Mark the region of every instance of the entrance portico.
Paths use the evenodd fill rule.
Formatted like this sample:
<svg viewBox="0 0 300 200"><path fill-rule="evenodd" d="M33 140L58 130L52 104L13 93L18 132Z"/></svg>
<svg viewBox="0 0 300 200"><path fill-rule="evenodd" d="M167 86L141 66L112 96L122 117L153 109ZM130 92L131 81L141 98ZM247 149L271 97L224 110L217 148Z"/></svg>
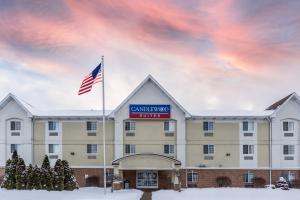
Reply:
<svg viewBox="0 0 300 200"><path fill-rule="evenodd" d="M173 158L166 156L158 154L133 154L114 160L112 164L114 168L114 173L115 177L119 177L120 182L114 181L114 189L121 188L120 184L126 182L130 188L149 189L179 189L179 170L181 166L181 162Z"/></svg>

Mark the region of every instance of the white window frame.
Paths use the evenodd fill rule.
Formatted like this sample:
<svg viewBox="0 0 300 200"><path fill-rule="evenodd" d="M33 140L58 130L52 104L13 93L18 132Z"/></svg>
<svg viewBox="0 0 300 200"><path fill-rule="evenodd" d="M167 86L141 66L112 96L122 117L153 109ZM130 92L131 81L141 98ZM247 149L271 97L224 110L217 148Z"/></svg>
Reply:
<svg viewBox="0 0 300 200"><path fill-rule="evenodd" d="M253 144L244 144L243 147L243 155L254 155L255 153L255 148ZM247 146L247 152L244 152L244 146Z"/></svg>
<svg viewBox="0 0 300 200"><path fill-rule="evenodd" d="M52 155L58 155L60 152L60 148L59 144L48 144L48 153ZM50 149L50 147L52 146L53 152L50 152L51 147ZM55 151L56 150L58 151Z"/></svg>
<svg viewBox="0 0 300 200"><path fill-rule="evenodd" d="M169 121L164 121L164 132L175 132L175 121L171 120L167 120Z"/></svg>
<svg viewBox="0 0 300 200"><path fill-rule="evenodd" d="M207 144L203 145L203 154L206 155L214 155L215 151L215 145L210 144ZM207 150L209 152L205 153L205 146L209 146L207 148Z"/></svg>
<svg viewBox="0 0 300 200"><path fill-rule="evenodd" d="M59 134L59 122L57 121L51 120L53 121L48 121L47 126L48 126L47 130L48 130L49 137L55 137L56 136L56 138ZM55 125L55 129L51 130L50 129L50 123L54 123ZM52 135L50 134L53 133L57 133L57 135Z"/></svg>
<svg viewBox="0 0 300 200"><path fill-rule="evenodd" d="M11 120L10 123L10 131L14 132L15 131L21 131L22 127L21 120ZM18 129L13 129L12 128L12 123L16 124L13 126L16 128L18 127ZM18 126L17 125L18 123Z"/></svg>
<svg viewBox="0 0 300 200"><path fill-rule="evenodd" d="M87 144L87 148L86 153L89 155L94 155L98 153L98 145L96 144ZM91 151L92 152L89 152L89 148Z"/></svg>
<svg viewBox="0 0 300 200"><path fill-rule="evenodd" d="M282 123L282 128L283 132L290 132L294 133L295 127L295 122L293 121L288 120L284 120ZM283 124L287 123L288 127L287 125L288 130L285 130L285 125Z"/></svg>
<svg viewBox="0 0 300 200"><path fill-rule="evenodd" d="M254 173L253 173L249 171L248 170L246 174L243 174L243 182L247 184L253 184L253 180L255 177ZM246 180L247 179L246 181L245 179L246 175L247 176Z"/></svg>
<svg viewBox="0 0 300 200"><path fill-rule="evenodd" d="M198 172L191 170L193 171L188 171L187 174L187 182L192 183L197 183L199 180L199 176ZM191 180L188 179L191 178Z"/></svg>
<svg viewBox="0 0 300 200"><path fill-rule="evenodd" d="M255 122L254 121L246 120L244 121L242 121L242 131L245 132L249 132L254 133L255 131ZM244 129L244 123L247 123L247 130Z"/></svg>
<svg viewBox="0 0 300 200"><path fill-rule="evenodd" d="M97 130L97 121L86 121L86 131L89 132L96 132ZM89 125L88 127L89 122L90 124L91 129L88 129Z"/></svg>
<svg viewBox="0 0 300 200"><path fill-rule="evenodd" d="M137 171L136 172L136 188L154 189L158 188L159 183L158 172L159 171L153 170L145 170L143 171L139 170ZM149 177L152 173L152 177L155 173L156 178L153 177L153 178L143 180L144 177L147 176ZM156 183L154 184L149 184L151 183Z"/></svg>
<svg viewBox="0 0 300 200"><path fill-rule="evenodd" d="M131 154L135 154L136 152L136 145L134 144L125 144L125 151L124 150L125 154L130 155ZM129 148L129 152L126 151L127 149L128 146Z"/></svg>
<svg viewBox="0 0 300 200"><path fill-rule="evenodd" d="M13 153L15 149L19 154L20 144L10 144L10 152ZM14 150L13 148L14 145Z"/></svg>
<svg viewBox="0 0 300 200"><path fill-rule="evenodd" d="M215 122L213 121L203 121L203 131L206 132L214 132L215 128ZM205 123L207 123L207 130L205 127Z"/></svg>
<svg viewBox="0 0 300 200"><path fill-rule="evenodd" d="M124 124L124 128L125 132L135 132L136 130L136 122L134 121L125 121ZM130 126L127 126L128 125Z"/></svg>
<svg viewBox="0 0 300 200"><path fill-rule="evenodd" d="M174 155L175 153L175 145L173 144L164 144L164 154L169 155ZM166 149L167 146L167 152L165 151Z"/></svg>
<svg viewBox="0 0 300 200"><path fill-rule="evenodd" d="M287 156L290 155L295 155L295 145L283 145L283 155ZM287 151L289 152L285 153L285 147L288 147Z"/></svg>
<svg viewBox="0 0 300 200"><path fill-rule="evenodd" d="M9 124L10 136L15 137L17 137L21 135L22 128L22 124L21 120L13 120L9 121ZM14 125L15 129L12 129L12 123L14 123Z"/></svg>

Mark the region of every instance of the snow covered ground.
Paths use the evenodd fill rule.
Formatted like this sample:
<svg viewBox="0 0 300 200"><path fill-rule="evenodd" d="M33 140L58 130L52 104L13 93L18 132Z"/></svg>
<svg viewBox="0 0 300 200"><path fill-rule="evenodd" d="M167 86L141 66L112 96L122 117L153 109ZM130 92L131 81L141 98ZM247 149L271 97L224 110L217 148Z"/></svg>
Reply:
<svg viewBox="0 0 300 200"><path fill-rule="evenodd" d="M0 199L3 200L105 200L138 200L142 197L142 192L138 190L124 190L116 191L113 193L110 192L110 189L107 190L107 194L105 197L103 193L103 188L89 187L91 188L81 188L78 190L73 191L51 192L39 190L32 191L28 191L8 190L0 189Z"/></svg>
<svg viewBox="0 0 300 200"><path fill-rule="evenodd" d="M177 192L172 190L162 190L152 193L152 200L163 200L167 199L176 200L197 200L201 199L210 200L284 200L282 199L296 200L300 199L300 189L293 189L286 191L279 189L259 189L237 188L209 188L205 189L186 189L181 192Z"/></svg>

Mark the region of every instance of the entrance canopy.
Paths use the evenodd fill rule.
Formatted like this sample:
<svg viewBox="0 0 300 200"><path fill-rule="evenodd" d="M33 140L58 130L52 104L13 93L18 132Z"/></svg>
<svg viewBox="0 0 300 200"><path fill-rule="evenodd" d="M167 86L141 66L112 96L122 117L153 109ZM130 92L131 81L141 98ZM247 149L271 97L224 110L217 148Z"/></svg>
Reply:
<svg viewBox="0 0 300 200"><path fill-rule="evenodd" d="M130 155L122 157L113 161L112 164L115 167L121 170L169 170L176 169L180 168L181 164L179 160L166 156L158 154L132 154L134 155Z"/></svg>

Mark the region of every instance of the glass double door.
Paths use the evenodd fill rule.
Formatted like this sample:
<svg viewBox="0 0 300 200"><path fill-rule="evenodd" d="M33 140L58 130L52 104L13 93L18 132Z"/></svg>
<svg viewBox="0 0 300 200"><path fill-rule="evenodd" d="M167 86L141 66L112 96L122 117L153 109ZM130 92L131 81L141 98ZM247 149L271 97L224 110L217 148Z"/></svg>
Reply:
<svg viewBox="0 0 300 200"><path fill-rule="evenodd" d="M149 170L145 170L141 171L137 171L136 174L136 188L158 188L158 173L157 171Z"/></svg>

